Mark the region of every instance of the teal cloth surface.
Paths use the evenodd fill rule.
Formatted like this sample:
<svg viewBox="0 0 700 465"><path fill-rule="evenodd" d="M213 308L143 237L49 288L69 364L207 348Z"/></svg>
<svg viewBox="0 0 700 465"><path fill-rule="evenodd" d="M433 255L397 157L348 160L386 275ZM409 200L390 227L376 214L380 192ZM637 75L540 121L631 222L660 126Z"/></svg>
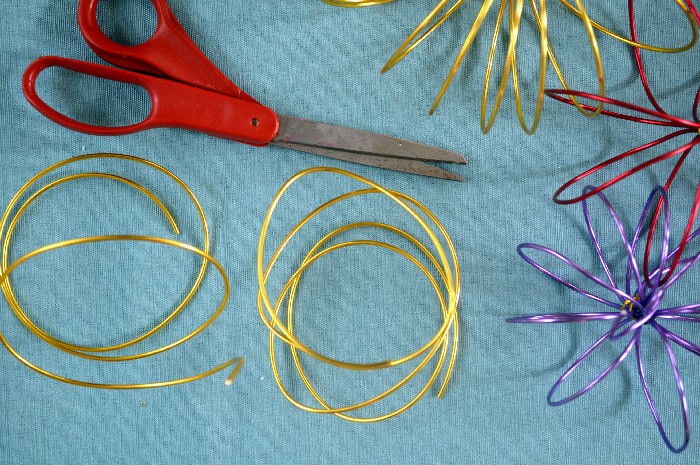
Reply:
<svg viewBox="0 0 700 465"><path fill-rule="evenodd" d="M521 241L551 246L600 274L579 206L556 206L550 197L559 185L584 169L667 132L609 118L587 119L570 107L547 99L538 133L526 137L517 122L510 83L498 120L489 134L481 135L478 122L482 84L496 13L489 14L472 50L434 117L426 114L479 7L467 3L426 42L387 75L378 74L386 59L436 3L404 0L372 8L342 10L316 0L278 1L215 0L207 2L170 1L177 18L211 61L248 93L280 113L375 131L465 153L470 164L447 168L466 177L463 184L379 170L273 147L261 149L182 130L163 129L112 138L78 134L52 123L30 107L22 95L21 76L28 63L44 54L101 62L83 41L75 21L76 2L6 0L0 4L0 129L0 201L4 207L23 183L46 166L76 155L97 152L127 153L153 161L181 176L199 198L210 225L212 250L232 279L232 296L222 316L210 329L172 352L142 361L106 364L69 357L43 344L18 323L4 299L0 303L0 329L27 359L60 374L98 382L146 382L193 374L235 356L245 356L245 365L231 388L224 385L225 372L183 386L137 391L114 391L79 388L54 381L25 368L4 349L0 355L0 464L266 463L319 464L525 463L556 464L696 463L700 445L700 359L676 349L687 392L693 434L688 450L678 457L666 450L648 410L632 356L592 392L563 407L548 407L545 396L553 382L608 326L604 324L534 326L506 324L505 319L515 315L600 310L599 306L554 283L523 262L514 250ZM451 384L441 400L434 387L406 413L382 423L358 424L298 410L282 396L271 373L267 331L257 314L255 260L260 225L270 200L283 182L300 170L319 165L340 166L415 197L434 212L454 239L462 269L459 354ZM75 343L101 345L127 340L152 327L182 299L196 272L198 259L181 251L140 244L100 244L52 252L27 263L11 277L21 304L46 331ZM358 248L319 262L303 280L295 324L301 337L323 353L353 361L378 361L408 353L432 336L440 321L439 307L425 278L410 263L386 252ZM81 180L54 189L29 209L17 229L12 259L48 242L86 235L136 233L175 238L156 206L129 187L109 180ZM74 117L103 124L135 122L149 107L141 91L56 71L43 73L38 86L44 98ZM645 54L653 87L668 112L688 119L699 77L698 48L676 55ZM573 89L596 91L593 60L580 22L557 2L549 2L551 41ZM196 214L180 189L161 175L134 164L92 160L59 172L106 171L122 174L152 189L173 211L183 231L177 240L202 245ZM274 280L273 289L330 226L357 219L385 220L416 231L409 218L386 201L369 199L345 205L301 233ZM302 215L340 191L361 187L353 181L326 174L307 179L286 196L273 223L272 239L281 237ZM340 373L307 361L311 380L334 406L360 401L400 375L396 373ZM647 106L628 48L599 33L608 96ZM108 34L126 43L140 43L156 23L148 1L105 1L100 14ZM676 443L682 436L680 412L668 361L656 337L647 337L644 346L662 417ZM625 226L631 230L652 187L666 179L669 164L649 169L608 190ZM690 36L688 24L674 8L640 4L639 27L646 41L678 46ZM212 268L192 306L143 349L166 343L194 328L214 309L221 295L221 283ZM526 4L518 56L527 114L531 114L538 50L530 8ZM680 173L671 197L674 238L685 224L697 178L697 152ZM599 0L590 3L590 15L617 31L628 32L624 7ZM624 254L603 208L593 209L610 260L623 267ZM290 390L311 404L287 357L280 352L281 372ZM673 296L680 304L697 301L698 273L690 273ZM617 353L607 348L566 387L581 385ZM393 398L365 413L381 413L409 399L419 386L413 382ZM547 86L560 87L550 67ZM690 323L683 334L700 341Z"/></svg>

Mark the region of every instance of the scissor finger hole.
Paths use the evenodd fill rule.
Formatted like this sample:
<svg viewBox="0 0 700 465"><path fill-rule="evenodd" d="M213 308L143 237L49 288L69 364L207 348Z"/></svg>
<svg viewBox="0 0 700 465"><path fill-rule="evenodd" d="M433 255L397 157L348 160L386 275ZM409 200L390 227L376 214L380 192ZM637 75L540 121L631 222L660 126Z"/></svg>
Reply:
<svg viewBox="0 0 700 465"><path fill-rule="evenodd" d="M101 0L97 8L97 17L99 25L105 35L117 43L128 46L135 46L143 43L153 36L157 25L157 14L151 2L147 0Z"/></svg>
<svg viewBox="0 0 700 465"><path fill-rule="evenodd" d="M139 86L96 77L68 70L57 66L53 66L45 69L37 78L37 91L42 100L62 114L77 121L88 124L109 127L127 126L144 120L151 111L151 101L148 92Z"/></svg>

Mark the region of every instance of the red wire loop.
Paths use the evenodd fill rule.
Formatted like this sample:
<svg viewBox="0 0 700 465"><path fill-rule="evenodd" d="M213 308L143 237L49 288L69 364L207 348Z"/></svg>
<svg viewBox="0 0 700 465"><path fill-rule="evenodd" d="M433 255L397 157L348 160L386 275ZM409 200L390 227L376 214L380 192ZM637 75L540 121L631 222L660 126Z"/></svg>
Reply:
<svg viewBox="0 0 700 465"><path fill-rule="evenodd" d="M634 56L641 83L652 109L589 93L558 89L548 89L544 92L550 97L570 105L574 105L573 97L584 98L648 116L644 117L603 109L600 114L637 123L678 128L674 132L615 156L587 170L564 183L553 195L554 202L558 204L573 204L584 200L602 191L637 172L669 158L680 155L673 168L664 186L667 191L693 148L700 143L700 119L699 115L700 97L700 87L696 93L692 109L692 121L670 115L663 109L654 96L649 84L642 60L640 48L634 47ZM574 198L562 199L561 195L570 187L585 178L626 158L686 134L696 134L691 141L665 153L645 161ZM700 181L696 190L694 202L679 247L679 251L661 279L660 284L665 283L673 274L678 264L700 209ZM651 287L649 275L649 258L663 200L660 198L656 206L648 235L643 262L644 278ZM637 36L633 0L628 0L628 5L631 39L636 42ZM691 0L685 0L689 10L700 26L700 14ZM580 104L585 109L591 111L596 109L590 105Z"/></svg>

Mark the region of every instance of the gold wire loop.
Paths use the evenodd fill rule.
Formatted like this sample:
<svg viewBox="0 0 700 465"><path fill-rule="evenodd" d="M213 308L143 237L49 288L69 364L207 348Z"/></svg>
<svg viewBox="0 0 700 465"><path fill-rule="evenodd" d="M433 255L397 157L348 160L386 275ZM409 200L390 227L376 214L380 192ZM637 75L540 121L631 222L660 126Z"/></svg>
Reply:
<svg viewBox="0 0 700 465"><path fill-rule="evenodd" d="M595 62L599 87L598 94L601 98L605 96L605 89L604 74L601 56L594 30L595 24L588 15L583 5L582 0L576 0L580 12L579 16L582 20L588 36ZM597 102L595 111L591 112L587 110L580 104L576 98L570 96L573 104L584 116L591 117L595 117L599 115L603 109L604 104L601 100ZM548 51L552 65L561 83L565 90L569 90L569 87L552 52L551 47Z"/></svg>
<svg viewBox="0 0 700 465"><path fill-rule="evenodd" d="M484 81L480 111L480 126L484 135L490 131L498 114L505 92L508 79L511 73L518 121L525 133L532 134L536 131L541 117L544 95L547 64L551 64L564 89L568 90L569 86L559 65L547 37L548 32L546 0L539 0L539 8L535 0L529 1L540 34L540 54L538 87L532 122L528 124L524 115L521 99L521 90L518 82L516 48L524 0L501 0L494 29ZM595 29L629 45L656 52L677 53L690 49L697 41L698 29L691 11L682 0L674 0L691 25L691 38L687 44L679 47L661 47L633 41L608 29L590 18L581 0L576 0L575 5L566 0L559 0L563 5L582 20L593 56L598 82L598 96L605 97L605 87L602 60L595 33ZM382 69L382 73L392 68L402 60L452 15L463 4L465 0L439 0L432 10L409 35L392 55ZM454 79L484 22L495 0L483 0L478 12L428 113L434 113ZM499 83L491 110L487 112L490 83L494 65L495 53L506 7L509 12L508 27L509 39L505 62L500 73ZM357 7L374 5L388 2L353 0L323 0L332 5ZM574 105L584 116L593 117L599 115L605 105L597 101L595 111L587 111L574 96L570 96Z"/></svg>
<svg viewBox="0 0 700 465"><path fill-rule="evenodd" d="M683 0L673 0L686 17L691 27L691 40L685 45L678 47L666 47L651 45L632 40L605 27L595 21L591 21L592 26L607 35L628 45L645 50L663 53L677 53L686 51L693 47L697 41L698 35L698 28L691 12ZM578 9L571 4L566 0L559 0L564 6L577 16L582 19L586 16L585 12L580 10L581 4L577 0Z"/></svg>
<svg viewBox="0 0 700 465"><path fill-rule="evenodd" d="M495 121L505 94L508 78L512 75L517 116L520 125L526 134L533 134L539 125L544 99L547 66L550 61L564 88L569 89L555 57L548 39L548 22L546 6L546 0L539 0L539 9L535 0L529 2L538 28L540 39L540 52L538 88L532 122L528 124L523 109L521 94L517 71L517 59L516 48L525 0L501 0L498 12L485 73L480 110L480 126L484 135L490 131ZM416 48L418 44L428 37L462 5L463 0L457 0L448 8L449 0L440 0L436 6L405 40L382 68L382 72L389 70ZM493 0L484 0L470 29L428 113L433 115L465 59L493 4ZM505 14L508 6L508 25L509 41L504 64L500 74L499 83L494 102L489 113L488 109L489 91L501 27ZM580 0L576 1L584 24L595 61L599 84L599 95L604 96L604 82L602 61L591 21ZM595 112L588 112L575 100L574 105L585 115L594 116L602 112L603 104L599 103Z"/></svg>
<svg viewBox="0 0 700 465"><path fill-rule="evenodd" d="M310 412L332 414L347 420L359 422L370 422L388 419L401 413L416 403L430 388L443 370L449 348L449 361L438 396L443 395L454 367L458 335L457 307L460 289L459 264L453 243L442 225L427 208L407 195L384 188L358 175L337 168L320 167L305 170L290 178L275 195L263 221L258 249L257 266L259 286L258 307L261 318L270 331L269 347L272 370L276 381L282 393L293 405ZM441 327L430 340L411 353L395 359L369 363L352 363L327 357L311 348L296 337L293 324L294 305L301 276L317 260L338 250L357 246L378 247L396 253L414 264L426 277L437 294L443 319ZM357 222L345 225L330 231L311 248L298 268L285 283L274 302L268 294L267 283L277 261L294 236L317 215L334 205L350 198L383 193L410 214L430 239L430 248L407 232L394 226L376 222ZM350 370L373 371L395 367L417 359L417 365L400 381L385 391L361 402L340 407L332 407L315 389L306 375L299 357L299 351L334 367ZM345 193L320 205L298 222L283 239L265 264L265 245L273 214L281 198L294 183L306 176L321 172L326 172L351 178L370 187ZM421 372L437 354L437 360L427 382L406 404L386 414L370 417L358 417L347 414L374 404L396 392ZM277 366L274 341L278 338L289 346L295 367L304 385L320 406L309 406L296 399L285 386ZM352 240L331 244L331 240L351 230L361 230L374 227L403 238L415 246L427 260L427 264L406 250L386 242L367 239ZM286 300L286 324L282 319Z"/></svg>
<svg viewBox="0 0 700 465"><path fill-rule="evenodd" d="M359 7L372 6L379 5L391 2L395 0L323 0L324 2L333 6L348 7Z"/></svg>
<svg viewBox="0 0 700 465"><path fill-rule="evenodd" d="M531 0L531 4L534 13L538 18L537 22L540 35L540 53L539 84L537 97L535 105L535 112L532 123L529 127L525 121L520 94L520 89L518 80L516 50L513 47L513 74L514 94L518 119L523 130L526 134L531 135L535 133L540 121L544 98L544 92L545 88L548 59L547 51L549 47L547 31L548 20L546 10L546 0L540 0L540 9L541 13L538 13L535 0ZM517 27L511 20L511 28Z"/></svg>
<svg viewBox="0 0 700 465"><path fill-rule="evenodd" d="M209 231L204 213L199 202L186 184L170 171L152 162L128 155L116 154L87 154L61 161L42 170L23 185L10 201L0 221L0 236L2 240L2 257L0 267L0 286L7 301L17 318L36 336L51 346L71 355L91 360L114 362L141 359L161 353L180 345L202 332L215 321L224 309L229 297L230 285L228 277L223 267L209 252ZM84 244L111 241L151 242L185 250L202 257L202 264L194 283L180 304L162 321L153 328L131 340L114 345L99 347L88 347L71 344L49 334L30 319L16 298L9 277L15 269L32 258L53 250ZM172 215L161 201L149 190L133 181L114 174L95 172L81 173L64 176L37 189L18 207L19 199L48 174L66 165L97 158L108 158L135 162L157 170L171 178L187 193L198 213L202 227L204 243L203 249L184 243L165 238L137 235L107 235L76 238L57 242L40 247L9 263L9 256L14 230L20 219L30 205L48 191L66 183L88 178L101 178L121 182L141 192L156 204L166 217L175 234L179 234L179 229ZM155 349L127 355L105 355L101 354L130 347L152 336L160 331L184 309L198 290L204 277L208 263L212 263L221 276L224 290L222 298L216 310L199 326L181 338ZM85 381L64 377L39 367L25 358L15 350L1 332L0 341L13 356L28 367L50 378L70 384L87 387L117 389L136 389L169 386L198 380L234 365L234 371L226 382L230 383L243 365L243 358L235 358L208 370L194 375L171 380L146 383L124 384L100 383Z"/></svg>

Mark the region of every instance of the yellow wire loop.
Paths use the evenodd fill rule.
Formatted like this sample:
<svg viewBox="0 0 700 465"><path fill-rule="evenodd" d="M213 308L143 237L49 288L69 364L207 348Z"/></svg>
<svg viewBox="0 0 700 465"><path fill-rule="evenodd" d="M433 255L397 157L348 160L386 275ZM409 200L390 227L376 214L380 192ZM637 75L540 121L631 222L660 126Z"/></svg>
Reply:
<svg viewBox="0 0 700 465"><path fill-rule="evenodd" d="M446 359L448 363L438 397L443 395L453 371L457 351L458 329L457 307L460 293L460 270L455 248L448 234L437 218L424 206L412 198L399 192L386 189L363 177L340 169L325 167L318 167L301 171L286 182L273 198L262 224L257 257L257 271L259 284L258 307L261 318L270 331L269 352L273 374L282 394L295 406L309 412L331 414L354 422L372 422L387 419L402 413L416 403L432 386L442 371ZM379 247L395 253L410 261L426 276L436 293L441 309L443 322L436 334L427 342L411 353L400 358L371 363L353 363L330 358L312 349L295 335L293 328L293 309L300 279L303 273L320 258L341 249L360 246ZM423 244L411 234L394 226L376 222L358 222L345 225L330 231L311 248L296 271L288 279L274 302L268 293L267 284L271 273L279 258L294 236L318 214L345 200L372 194L383 194L405 210L428 236L432 247ZM386 391L361 402L340 407L331 406L312 385L301 364L299 351L331 366L348 370L383 370L416 360L417 364L406 376ZM298 222L282 240L265 264L265 245L274 213L281 198L292 185L306 176L326 172L350 178L370 187L345 193L320 205ZM426 383L406 404L383 415L368 417L351 416L350 413L379 402L397 391L415 377L430 361L436 359L435 366ZM302 381L319 406L309 406L297 400L285 386L278 370L275 352L276 338L289 345L294 364ZM330 245L331 240L350 230L364 230L371 228L379 229L407 240L415 246L422 254L416 255L389 243L370 239L350 240ZM286 300L286 324L283 309Z"/></svg>
<svg viewBox="0 0 700 465"><path fill-rule="evenodd" d="M324 0L325 3L335 6L346 7L359 7L372 6L379 5L391 2L395 0Z"/></svg>
<svg viewBox="0 0 700 465"><path fill-rule="evenodd" d="M590 21L594 27L605 34L631 46L646 50L663 53L677 53L686 51L693 47L697 41L698 35L698 27L691 12L683 0L673 0L681 10L691 26L691 40L685 45L678 47L667 47L651 45L632 40L605 27L594 21ZM572 5L566 0L559 0L563 5L580 18L586 13L581 11ZM580 7L579 2L576 4Z"/></svg>
<svg viewBox="0 0 700 465"><path fill-rule="evenodd" d="M43 169L23 185L9 202L0 221L0 237L2 241L2 256L0 266L0 287L10 307L20 322L36 336L51 346L61 351L80 358L105 362L117 362L141 359L165 352L184 343L203 331L217 319L227 304L230 291L230 283L224 268L209 252L209 231L204 213L195 195L183 181L170 171L152 162L129 155L97 153L78 156L62 161ZM202 257L202 263L194 283L182 301L170 314L154 327L133 339L115 345L96 347L81 346L69 343L49 334L37 325L27 314L17 300L10 281L10 274L24 263L39 255L55 250L84 244L116 241L147 242L178 248ZM13 235L17 224L30 205L48 191L66 183L88 178L103 178L123 183L146 195L163 212L175 234L179 234L179 229L172 215L161 201L146 188L128 179L114 174L97 172L80 173L64 176L37 189L36 184L48 174L64 166L86 160L104 158L134 162L156 170L168 176L184 190L197 210L203 231L203 248L165 238L139 235L107 235L83 237L65 240L46 245L29 252L11 263L9 258ZM223 295L215 311L199 326L184 336L155 349L126 355L102 355L106 353L128 348L158 333L184 309L195 295L203 280L209 263L220 273L223 285ZM23 357L10 343L4 335L0 332L0 342L19 361L33 370L52 379L78 386L113 389L137 389L169 386L199 380L232 366L234 371L225 382L229 385L244 363L242 357L234 358L203 372L181 378L154 382L130 384L115 384L86 381L65 377L42 368ZM19 201L26 193L31 193L20 206Z"/></svg>
<svg viewBox="0 0 700 465"><path fill-rule="evenodd" d="M545 82L548 62L552 66L563 87L568 90L569 86L555 57L547 36L548 32L546 0L539 0L539 8L535 0L529 2L540 36L540 51L538 89L531 123L527 124L522 106L520 85L518 81L516 48L525 0L501 0L499 7L485 74L480 111L480 126L483 133L488 133L493 126L502 102L511 71L518 122L526 134L533 134L536 130L540 120L544 98ZM672 48L656 46L633 41L591 20L584 7L582 0L576 0L576 7L566 0L559 0L563 5L582 20L594 59L598 83L598 95L605 97L604 75L601 56L594 29L630 45L652 51L674 53L686 51L697 42L698 30L691 12L682 0L674 0L691 25L691 40L684 46ZM433 9L408 36L389 59L382 69L382 73L392 68L402 60L463 5L464 0L439 0ZM453 81L484 22L495 0L484 0L428 113L433 115ZM495 98L489 114L488 109L488 97L499 35L508 5L508 47ZM391 1L333 0L323 0L332 5L357 7L375 5ZM603 102L598 102L595 112L586 110L572 97L573 103L582 114L591 117L596 116L603 110Z"/></svg>

